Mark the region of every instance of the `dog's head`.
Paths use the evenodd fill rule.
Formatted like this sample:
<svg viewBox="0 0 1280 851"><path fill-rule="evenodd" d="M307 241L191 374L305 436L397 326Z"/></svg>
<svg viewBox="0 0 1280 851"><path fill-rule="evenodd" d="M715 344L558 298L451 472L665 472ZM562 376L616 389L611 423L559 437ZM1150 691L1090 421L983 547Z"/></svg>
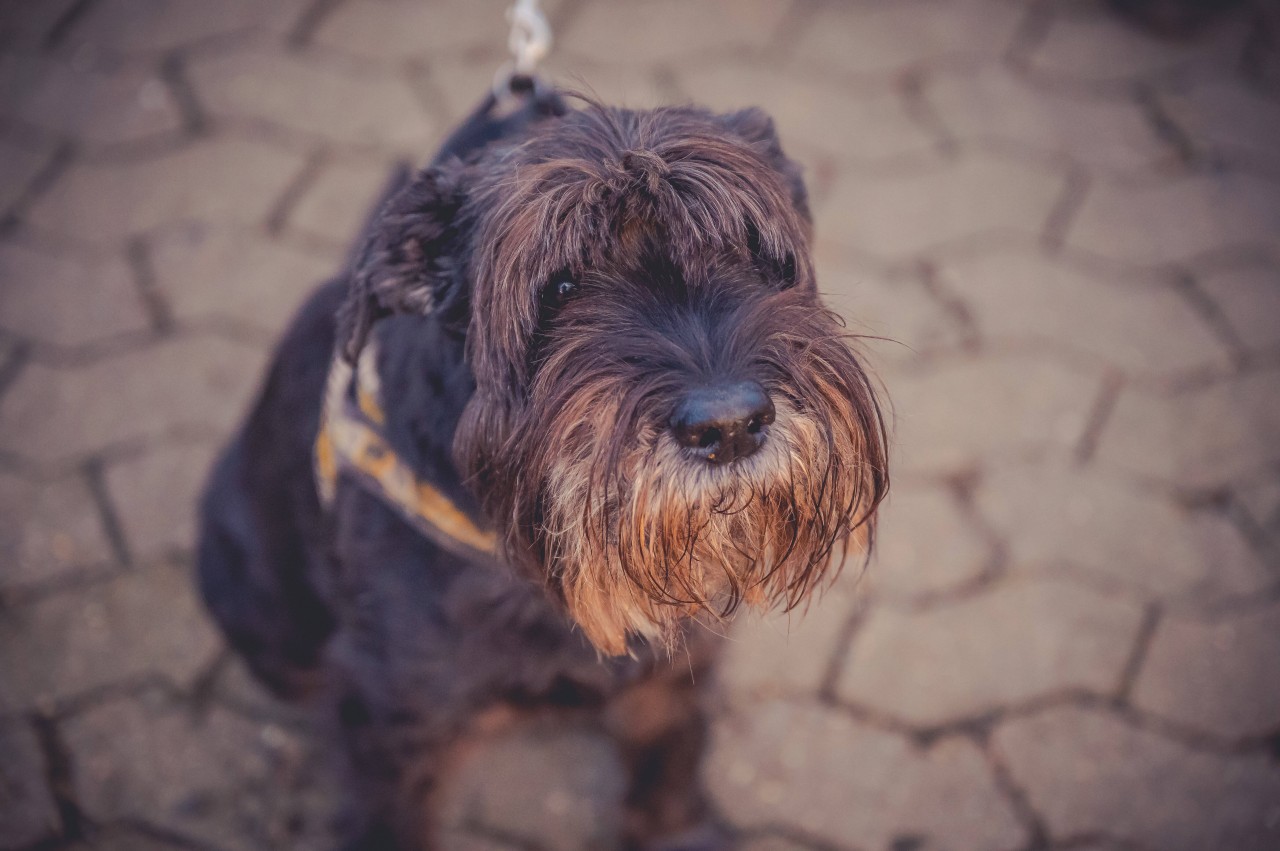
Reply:
<svg viewBox="0 0 1280 851"><path fill-rule="evenodd" d="M770 120L756 109L722 116L689 107L640 112L589 106L535 126L518 144L492 147L475 161L431 169L389 206L359 269L344 323L349 353L359 347L373 318L390 311L433 312L464 334L476 389L455 436L454 458L496 526L511 562L542 579L596 646L609 653L625 652L628 633L671 642L683 620L703 612L724 616L740 603L796 606L849 550L864 550L872 536L875 509L888 487L884 428L875 392L839 319L820 304L810 254L811 225L798 168L783 155Z"/></svg>

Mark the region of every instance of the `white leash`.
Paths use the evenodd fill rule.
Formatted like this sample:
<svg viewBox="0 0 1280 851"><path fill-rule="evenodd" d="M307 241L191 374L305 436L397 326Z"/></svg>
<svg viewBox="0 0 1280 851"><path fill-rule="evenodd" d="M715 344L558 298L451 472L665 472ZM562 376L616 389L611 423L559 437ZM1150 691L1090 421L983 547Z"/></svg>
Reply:
<svg viewBox="0 0 1280 851"><path fill-rule="evenodd" d="M495 77L494 86L495 95L502 99L511 94L515 80L534 78L537 64L549 53L552 41L552 35L550 25L539 6L538 0L515 0L515 4L507 11L506 16L512 27L507 43L514 58L502 66Z"/></svg>

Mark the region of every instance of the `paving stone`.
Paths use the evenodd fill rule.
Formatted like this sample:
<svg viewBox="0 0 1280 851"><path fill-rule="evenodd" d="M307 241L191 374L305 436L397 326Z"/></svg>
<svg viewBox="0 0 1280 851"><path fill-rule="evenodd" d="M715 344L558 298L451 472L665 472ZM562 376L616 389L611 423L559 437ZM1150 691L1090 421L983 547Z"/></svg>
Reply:
<svg viewBox="0 0 1280 851"><path fill-rule="evenodd" d="M1138 185L1098 184L1089 189L1067 232L1067 244L1118 262L1155 265L1191 259L1209 252L1241 246L1275 246L1280 232L1280 185L1251 174L1228 172L1214 175L1195 175L1172 181L1149 182Z"/></svg>
<svg viewBox="0 0 1280 851"><path fill-rule="evenodd" d="M605 737L582 729L520 730L476 745L444 784L441 792L439 816L442 829L464 830L468 826L482 827L499 834L519 837L538 846L565 850L614 847L620 830L621 804L626 791L625 771L613 742Z"/></svg>
<svg viewBox="0 0 1280 851"><path fill-rule="evenodd" d="M1236 161L1258 165L1280 171L1280 101L1262 95L1227 78L1196 79L1189 87L1161 95L1160 101L1166 112L1197 148Z"/></svg>
<svg viewBox="0 0 1280 851"><path fill-rule="evenodd" d="M819 242L815 253L819 286L828 305L845 317L851 331L864 336L861 343L871 356L872 365L908 362L930 353L959 347L965 340L964 328L940 301L929 294L921 280L911 275L889 275L843 256L844 252L829 243Z"/></svg>
<svg viewBox="0 0 1280 851"><path fill-rule="evenodd" d="M590 4L578 10L557 42L556 50L604 63L635 65L650 65L685 58L699 57L736 48L766 48L771 44L776 32L791 8L791 3L777 0L646 0L642 2Z"/></svg>
<svg viewBox="0 0 1280 851"><path fill-rule="evenodd" d="M0 44L8 48L27 49L44 45L48 36L77 0L0 0Z"/></svg>
<svg viewBox="0 0 1280 851"><path fill-rule="evenodd" d="M811 846L805 845L788 838L777 836L762 836L753 838L740 842L738 846L742 851L811 851Z"/></svg>
<svg viewBox="0 0 1280 851"><path fill-rule="evenodd" d="M957 359L941 362L926 370L886 371L884 379L893 392L893 448L898 470L910 473L950 473L967 471L983 460L999 457L1008 459L1055 450L1062 452L1074 447L1080 440L1099 389L1098 380L1055 361L1032 355L1023 354Z"/></svg>
<svg viewBox="0 0 1280 851"><path fill-rule="evenodd" d="M489 49L502 55L510 28L504 13L512 5L504 0L443 0L429 4L409 0L352 0L341 4L325 17L312 38L313 42L324 47L371 59L393 61L411 58L431 59L443 53L465 53L479 49ZM554 4L542 3L541 7L549 14Z"/></svg>
<svg viewBox="0 0 1280 851"><path fill-rule="evenodd" d="M1244 345L1253 349L1273 349L1280 346L1280 266L1259 263L1236 265L1199 276L1198 283L1221 311Z"/></svg>
<svg viewBox="0 0 1280 851"><path fill-rule="evenodd" d="M172 841L156 837L148 833L126 827L113 826L108 828L94 828L91 832L91 839L59 847L69 851L186 851L191 845L179 839Z"/></svg>
<svg viewBox="0 0 1280 851"><path fill-rule="evenodd" d="M736 618L716 670L717 681L734 697L750 700L769 694L816 695L822 685L850 618L862 602L866 580L861 559L853 555L832 588L800 609L764 615L756 613L744 614Z"/></svg>
<svg viewBox="0 0 1280 851"><path fill-rule="evenodd" d="M314 250L305 251L268 239L253 230L213 227L195 223L166 230L151 241L149 256L157 287L178 320L198 322L216 317L274 334L283 328L309 293L341 268L341 256Z"/></svg>
<svg viewBox="0 0 1280 851"><path fill-rule="evenodd" d="M1280 431L1280 369L1252 372L1236 378L1169 396L1134 389L1122 391L1100 436L1097 457L1102 463L1149 477L1189 487L1207 487L1226 483L1235 478L1251 475L1264 465L1280 460L1280 445L1274 438Z"/></svg>
<svg viewBox="0 0 1280 851"><path fill-rule="evenodd" d="M876 608L858 631L837 685L838 697L920 726L935 726L970 718L1048 695L1079 690L1106 695L1117 688L1141 621L1141 608L1059 580L1016 579L985 593L925 611L901 612L885 607Z"/></svg>
<svg viewBox="0 0 1280 851"><path fill-rule="evenodd" d="M1026 10L1015 3L996 3L968 0L935 3L930 0L898 0L892 3L853 3L824 6L808 23L794 51L801 62L852 75L892 75L914 67L944 65L997 59L1008 47Z"/></svg>
<svg viewBox="0 0 1280 851"><path fill-rule="evenodd" d="M337 65L307 55L272 52L263 46L194 59L188 69L199 97L213 115L220 117L244 117L349 145L417 152L436 133L423 108L405 81L399 76Z"/></svg>
<svg viewBox="0 0 1280 851"><path fill-rule="evenodd" d="M1020 52L1029 69L1048 80L1081 84L1120 84L1134 79L1149 78L1193 65L1226 67L1236 62L1244 41L1246 28L1240 20L1232 21L1197 38L1183 41L1157 38L1133 26L1121 25L1104 3L1091 0L1080 3L1060 3L1045 35L1027 54Z"/></svg>
<svg viewBox="0 0 1280 851"><path fill-rule="evenodd" d="M121 520L132 557L136 560L144 560L167 554L192 552L195 542L197 501L215 456L215 448L208 444L183 444L160 447L109 466L106 471L107 488Z"/></svg>
<svg viewBox="0 0 1280 851"><path fill-rule="evenodd" d="M717 719L704 775L710 793L723 815L742 828L788 827L830 844L882 850L901 834L919 836L924 846L954 849L1012 849L1025 842L1025 833L998 790L981 753L971 742L950 737L923 751L911 745L906 738L862 725L839 711L807 703L764 701L750 711Z"/></svg>
<svg viewBox="0 0 1280 851"><path fill-rule="evenodd" d="M1024 163L997 160L984 156L971 156L902 174L846 174L836 182L830 197L819 204L816 213L820 233L880 258L894 260L976 236L1007 233L1038 237L1065 184L1060 174Z"/></svg>
<svg viewBox="0 0 1280 851"><path fill-rule="evenodd" d="M1242 484L1235 489L1235 495L1245 510L1258 526L1280 533L1280 470L1267 477L1264 471L1263 478Z"/></svg>
<svg viewBox="0 0 1280 851"><path fill-rule="evenodd" d="M64 346L79 346L130 332L145 331L149 326L148 316L132 272L121 257L110 255L103 257L83 258L70 255L55 255L14 243L0 244L0 276L6 283L0 290L0 325L16 335Z"/></svg>
<svg viewBox="0 0 1280 851"><path fill-rule="evenodd" d="M0 215L8 213L26 194L39 174L48 167L52 160L51 151L41 151L18 147L0 139Z"/></svg>
<svg viewBox="0 0 1280 851"><path fill-rule="evenodd" d="M879 593L895 598L908 598L940 593L960 587L978 578L992 558L990 547L972 521L961 514L956 499L943 487L895 483L886 502L882 505L876 539L876 550L867 581Z"/></svg>
<svg viewBox="0 0 1280 851"><path fill-rule="evenodd" d="M97 505L83 477L71 476L46 483L33 482L8 474L0 474L0 552L5 553L0 568L0 590L43 582L64 575L77 568L106 566L112 559L111 546L104 533Z"/></svg>
<svg viewBox="0 0 1280 851"><path fill-rule="evenodd" d="M1049 346L1062 351L1086 353L1135 376L1168 377L1213 367L1223 371L1230 366L1230 353L1181 294L1160 282L1145 283L1134 280L1106 280L1025 251L988 253L942 262L942 278L954 293L966 303L984 341Z"/></svg>
<svg viewBox="0 0 1280 851"><path fill-rule="evenodd" d="M59 830L61 821L46 779L47 766L34 732L30 726L21 720L0 721L0 849L14 849L31 846Z"/></svg>
<svg viewBox="0 0 1280 851"><path fill-rule="evenodd" d="M1211 623L1169 615L1159 623L1130 698L1135 706L1189 726L1230 738L1273 734L1280 729L1280 678L1266 675L1280 656L1280 608L1274 605Z"/></svg>
<svg viewBox="0 0 1280 851"><path fill-rule="evenodd" d="M111 700L76 717L64 725L63 737L74 762L77 800L90 816L100 820L136 819L220 847L253 849L268 847L269 827L282 785L289 783L303 756L303 744L280 726L256 724L215 706L194 714L153 691L138 696Z"/></svg>
<svg viewBox="0 0 1280 851"><path fill-rule="evenodd" d="M925 95L951 136L966 146L1041 153L1103 169L1128 170L1175 160L1175 151L1160 139L1136 102L1124 97L1101 98L1035 87L1000 68L986 68L973 74L940 77L926 85Z"/></svg>
<svg viewBox="0 0 1280 851"><path fill-rule="evenodd" d="M41 229L98 242L114 242L156 227L190 219L256 223L264 221L272 204L302 168L301 156L283 153L279 149L243 140L227 138L197 141L180 150L144 161L74 165L32 207L28 219Z"/></svg>
<svg viewBox="0 0 1280 851"><path fill-rule="evenodd" d="M331 163L325 166L297 200L288 217L288 227L293 230L320 237L345 251L354 245L374 206L381 197L392 175L392 167L387 164L350 161Z"/></svg>
<svg viewBox="0 0 1280 851"><path fill-rule="evenodd" d="M186 568L165 564L124 574L109 581L92 583L0 614L0 708L28 708L75 696L106 685L155 673L179 685L187 685L219 650L219 639L195 595L194 580Z"/></svg>
<svg viewBox="0 0 1280 851"><path fill-rule="evenodd" d="M308 4L307 0L220 0L216 4L203 0L106 0L94 4L74 26L67 37L68 52L83 58L87 56L129 54L159 54L215 37L256 30L282 34L290 30Z"/></svg>
<svg viewBox="0 0 1280 851"><path fill-rule="evenodd" d="M1280 841L1280 768L1264 755L1230 755L1193 750L1150 732L1134 728L1101 711L1066 706L1004 723L995 732L992 743L1010 770L1014 781L1028 795L1030 806L1045 819L1052 838L1100 833L1164 851L1202 851L1209 848L1248 851L1274 849Z"/></svg>
<svg viewBox="0 0 1280 851"><path fill-rule="evenodd" d="M0 447L41 463L65 460L121 443L183 430L201 432L229 429L240 417L259 379L265 354L255 347L206 336L187 336L107 358L79 368L53 368L38 364L27 365L0 402Z"/></svg>
<svg viewBox="0 0 1280 851"><path fill-rule="evenodd" d="M682 74L678 81L693 102L724 111L756 106L771 114L786 149L814 146L829 155L870 166L928 157L940 143L910 116L905 99L894 91L858 94L823 76L810 79L779 75L774 67L745 62L732 64L724 63Z"/></svg>
<svg viewBox="0 0 1280 851"><path fill-rule="evenodd" d="M1181 602L1210 603L1245 595L1269 586L1274 580L1237 529L1223 514L1188 510L1163 495L1101 471L1085 470L1053 462L1038 465L1000 468L985 477L977 493L978 509L1008 545L1010 559L1017 566L1056 572L1064 568L1083 571L1107 584L1133 588L1142 594Z"/></svg>
<svg viewBox="0 0 1280 851"><path fill-rule="evenodd" d="M135 142L175 134L181 129L182 119L169 88L152 72L140 69L124 69L111 73L87 71L65 61L27 54L11 55L0 58L0 80L4 80L6 96L0 100L0 115L6 120L92 145L106 145Z"/></svg>

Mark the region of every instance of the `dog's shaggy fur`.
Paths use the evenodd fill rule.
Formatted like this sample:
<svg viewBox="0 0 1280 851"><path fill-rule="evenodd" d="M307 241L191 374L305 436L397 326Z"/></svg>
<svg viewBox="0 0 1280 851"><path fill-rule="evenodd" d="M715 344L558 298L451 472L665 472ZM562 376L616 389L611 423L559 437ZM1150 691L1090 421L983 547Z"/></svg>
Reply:
<svg viewBox="0 0 1280 851"><path fill-rule="evenodd" d="M887 483L884 431L875 394L840 322L819 302L810 254L811 223L798 168L783 155L770 120L756 109L722 116L689 107L635 113L589 103L572 111L554 96L500 121L475 120L429 168L395 191L374 220L349 270L313 297L285 336L254 411L215 469L203 505L200 575L208 604L253 670L283 695L323 694L350 767L350 847L430 847L430 795L444 752L492 707L552 707L602 712L636 770L627 838L634 843L688 827L705 815L692 775L704 733L691 681L711 660L707 630L689 623L725 616L740 604L795 606L824 580L845 549L865 550ZM365 487L344 479L328 511L318 500L311 460L332 353L354 360L372 334L377 337L388 441L412 469L497 534L508 569L473 563L431 543ZM673 410L691 389L746 380L765 388L777 412L756 452L731 463L713 464L672 437Z"/></svg>

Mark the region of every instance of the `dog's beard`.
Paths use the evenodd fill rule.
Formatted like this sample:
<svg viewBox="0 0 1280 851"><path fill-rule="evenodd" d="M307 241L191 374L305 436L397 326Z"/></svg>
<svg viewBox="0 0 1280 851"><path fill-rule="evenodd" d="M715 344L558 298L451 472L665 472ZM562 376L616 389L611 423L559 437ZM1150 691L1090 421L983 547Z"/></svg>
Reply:
<svg viewBox="0 0 1280 851"><path fill-rule="evenodd" d="M602 362L601 354L567 347L553 354L532 394L534 399L504 443L507 450L489 458L494 475L484 488L492 515L510 520L505 527L508 554L542 576L590 641L604 653L625 654L630 633L672 649L689 618L723 619L741 605L793 608L837 571L848 553L864 551L874 530L874 510L887 485L882 424L872 388L832 316L819 309L808 309L785 333L773 332L755 359L776 408L777 416L758 452L725 465L712 465L676 444L667 425L674 383L657 376L627 376L623 358L590 373L573 364Z"/></svg>

